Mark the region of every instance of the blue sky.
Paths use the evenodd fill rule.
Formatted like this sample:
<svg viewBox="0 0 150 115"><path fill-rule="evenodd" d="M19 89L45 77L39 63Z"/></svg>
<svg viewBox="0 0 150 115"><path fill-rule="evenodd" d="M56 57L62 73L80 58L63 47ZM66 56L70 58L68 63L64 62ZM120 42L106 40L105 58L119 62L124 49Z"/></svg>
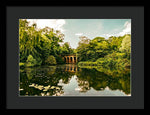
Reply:
<svg viewBox="0 0 150 115"><path fill-rule="evenodd" d="M106 39L111 36L122 36L125 34L131 34L131 19L28 19L28 22L29 20L31 24L35 22L36 23L38 28L43 28L46 26L53 28L56 30L60 30L61 32L65 34L64 42L69 42L70 46L73 48L77 48L79 40L80 40L79 37L82 36L86 36L90 39L92 39L99 36L101 37L105 37Z"/></svg>

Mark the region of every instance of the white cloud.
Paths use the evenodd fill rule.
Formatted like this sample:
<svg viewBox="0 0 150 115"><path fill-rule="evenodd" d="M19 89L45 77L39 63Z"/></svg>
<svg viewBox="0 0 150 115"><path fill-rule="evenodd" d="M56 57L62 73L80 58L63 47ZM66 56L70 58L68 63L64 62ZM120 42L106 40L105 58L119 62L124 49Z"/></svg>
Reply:
<svg viewBox="0 0 150 115"><path fill-rule="evenodd" d="M126 21L124 25L124 27L123 31L118 34L120 36L122 36L126 34L131 34L131 22Z"/></svg>
<svg viewBox="0 0 150 115"><path fill-rule="evenodd" d="M74 35L79 36L83 35L83 33L77 33Z"/></svg>
<svg viewBox="0 0 150 115"><path fill-rule="evenodd" d="M123 30L122 31L118 33L104 34L103 35L106 39L112 36L122 36L126 34L131 34L131 22L127 21L126 21L123 27ZM119 29L114 29L117 31Z"/></svg>
<svg viewBox="0 0 150 115"><path fill-rule="evenodd" d="M119 36L116 34L102 34L103 37L107 39L112 36Z"/></svg>
<svg viewBox="0 0 150 115"><path fill-rule="evenodd" d="M38 24L37 25L37 28L41 28L39 29L46 27L46 26L54 29L55 30L60 30L62 33L64 31L63 26L65 23L66 23L64 19L28 19L26 20L30 22L30 26L31 25L34 23Z"/></svg>

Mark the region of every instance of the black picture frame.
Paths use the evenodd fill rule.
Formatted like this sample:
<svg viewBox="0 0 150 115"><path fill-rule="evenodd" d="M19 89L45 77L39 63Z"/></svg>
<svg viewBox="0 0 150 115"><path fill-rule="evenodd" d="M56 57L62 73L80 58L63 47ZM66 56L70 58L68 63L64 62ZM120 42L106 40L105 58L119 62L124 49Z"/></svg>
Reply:
<svg viewBox="0 0 150 115"><path fill-rule="evenodd" d="M134 6L97 6L99 5L93 6L56 6L58 5L50 6L13 6L5 5L6 11L6 109L144 109L144 5ZM18 53L19 49L18 42L18 20L19 18L48 19L65 19L63 18L70 19L127 19L132 19L132 35L131 33L132 44L131 73L132 80L131 87L131 97L26 97L18 97L18 81L19 69L18 60L19 56ZM51 15L47 15L48 11L52 11L56 13L51 13ZM97 13L102 14L97 16Z"/></svg>

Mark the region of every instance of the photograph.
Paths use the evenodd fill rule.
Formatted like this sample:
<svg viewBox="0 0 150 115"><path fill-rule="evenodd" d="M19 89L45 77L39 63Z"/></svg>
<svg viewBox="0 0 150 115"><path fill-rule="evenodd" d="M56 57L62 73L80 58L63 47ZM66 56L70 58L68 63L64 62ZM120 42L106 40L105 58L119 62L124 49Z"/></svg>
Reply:
<svg viewBox="0 0 150 115"><path fill-rule="evenodd" d="M49 97L56 96L62 97L63 96L79 97L84 96L113 97L123 97L125 96L130 97L132 88L131 79L131 54L131 23L132 23L131 19L18 19L18 23L19 57L19 76L18 95L22 97L41 97L45 96Z"/></svg>

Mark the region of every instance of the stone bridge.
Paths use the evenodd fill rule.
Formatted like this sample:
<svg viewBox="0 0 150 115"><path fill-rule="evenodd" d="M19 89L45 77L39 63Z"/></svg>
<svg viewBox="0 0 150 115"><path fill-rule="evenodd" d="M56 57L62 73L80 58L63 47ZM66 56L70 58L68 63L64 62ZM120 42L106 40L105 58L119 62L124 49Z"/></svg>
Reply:
<svg viewBox="0 0 150 115"><path fill-rule="evenodd" d="M66 63L77 63L78 59L77 61L77 57L76 54L72 54L64 56L64 58L63 58Z"/></svg>

